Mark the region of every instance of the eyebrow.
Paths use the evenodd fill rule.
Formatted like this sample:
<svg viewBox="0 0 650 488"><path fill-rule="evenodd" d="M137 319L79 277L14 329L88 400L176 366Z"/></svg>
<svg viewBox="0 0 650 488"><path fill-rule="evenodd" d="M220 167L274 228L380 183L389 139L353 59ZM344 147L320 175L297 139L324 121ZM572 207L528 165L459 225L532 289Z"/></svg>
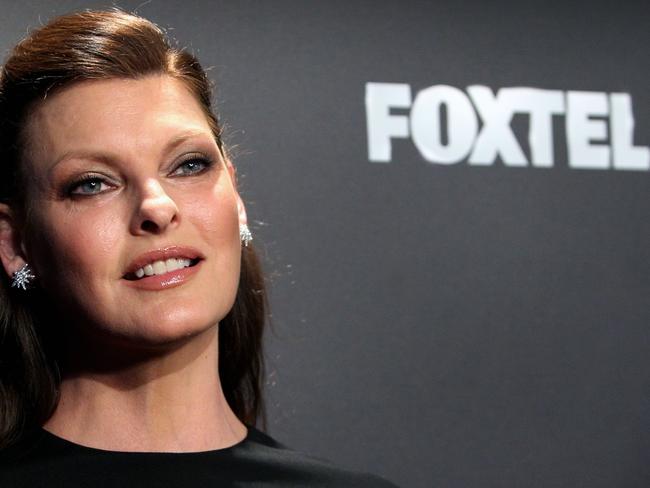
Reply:
<svg viewBox="0 0 650 488"><path fill-rule="evenodd" d="M64 154L54 162L48 170L48 175L51 175L55 168L61 163L70 159L88 159L100 162L106 164L110 164L110 162L118 158L109 152L89 150L72 150ZM185 131L175 136L165 144L162 153L169 153L188 140L201 137L207 140L208 133L202 130L195 129ZM210 140L216 144L211 132L210 133Z"/></svg>
<svg viewBox="0 0 650 488"><path fill-rule="evenodd" d="M166 153L170 152L185 142L190 139L197 138L201 137L202 138L207 135L205 131L199 130L188 130L181 133L171 139L165 146L163 152ZM214 142L216 146L217 143L210 131L210 140Z"/></svg>

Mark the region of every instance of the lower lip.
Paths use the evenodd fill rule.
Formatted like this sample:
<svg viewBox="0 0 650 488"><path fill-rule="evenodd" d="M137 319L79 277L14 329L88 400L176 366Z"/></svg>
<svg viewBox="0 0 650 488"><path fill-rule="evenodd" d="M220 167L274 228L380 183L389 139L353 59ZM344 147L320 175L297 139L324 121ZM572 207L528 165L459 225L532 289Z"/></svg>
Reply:
<svg viewBox="0 0 650 488"><path fill-rule="evenodd" d="M124 280L128 286L140 289L155 291L168 289L182 285L188 281L198 270L202 264L202 260L193 266L180 269L160 275L146 276L140 279L134 280Z"/></svg>

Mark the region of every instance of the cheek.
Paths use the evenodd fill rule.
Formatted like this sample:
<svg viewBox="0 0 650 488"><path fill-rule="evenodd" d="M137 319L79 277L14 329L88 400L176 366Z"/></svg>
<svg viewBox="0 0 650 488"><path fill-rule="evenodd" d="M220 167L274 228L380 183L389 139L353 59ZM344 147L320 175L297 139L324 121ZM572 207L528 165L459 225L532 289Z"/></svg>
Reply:
<svg viewBox="0 0 650 488"><path fill-rule="evenodd" d="M193 199L187 208L191 207L191 211L186 213L192 219L192 225L198 232L201 240L205 243L211 254L209 257L211 286L219 290L218 294L220 306L227 312L234 302L240 275L241 246L239 235L239 224L236 194L231 188L224 190L217 187L198 198Z"/></svg>
<svg viewBox="0 0 650 488"><path fill-rule="evenodd" d="M239 227L236 195L232 189L219 185L207 191L202 195L187 202L187 214L206 241L223 245L239 242Z"/></svg>
<svg viewBox="0 0 650 488"><path fill-rule="evenodd" d="M94 276L108 274L111 270L110 266L115 264L115 254L119 248L121 236L120 227L120 219L98 211L88 211L83 213L69 213L63 214L55 212L50 215L44 215L39 226L40 230L32 247L36 268L42 278L43 285L60 287L64 284L69 286L91 281Z"/></svg>

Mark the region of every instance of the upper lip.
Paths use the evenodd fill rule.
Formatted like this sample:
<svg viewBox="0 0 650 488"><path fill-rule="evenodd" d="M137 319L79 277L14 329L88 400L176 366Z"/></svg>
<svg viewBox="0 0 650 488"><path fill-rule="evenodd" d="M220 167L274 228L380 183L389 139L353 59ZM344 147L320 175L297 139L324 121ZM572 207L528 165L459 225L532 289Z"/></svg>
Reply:
<svg viewBox="0 0 650 488"><path fill-rule="evenodd" d="M145 252L132 261L126 269L125 276L130 274L147 265L159 260L164 260L172 258L180 259L179 258L194 260L195 259L203 259L204 257L202 253L194 248L186 246L179 246L173 245Z"/></svg>

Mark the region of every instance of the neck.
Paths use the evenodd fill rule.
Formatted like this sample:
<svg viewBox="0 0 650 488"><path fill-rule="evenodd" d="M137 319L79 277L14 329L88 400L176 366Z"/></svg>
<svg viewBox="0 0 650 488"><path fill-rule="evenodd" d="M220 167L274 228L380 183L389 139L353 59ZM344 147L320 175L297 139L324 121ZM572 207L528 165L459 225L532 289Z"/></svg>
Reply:
<svg viewBox="0 0 650 488"><path fill-rule="evenodd" d="M61 382L59 403L52 417L45 423L44 428L56 435L82 445L106 450L154 452L193 452L225 448L237 443L246 436L246 428L237 418L225 399L218 373L218 325L170 349L137 355L137 359L123 360L136 357L132 354L107 354L89 348L90 354L69 356L78 358L76 363L65 365ZM109 361L111 357L121 357L120 363Z"/></svg>

